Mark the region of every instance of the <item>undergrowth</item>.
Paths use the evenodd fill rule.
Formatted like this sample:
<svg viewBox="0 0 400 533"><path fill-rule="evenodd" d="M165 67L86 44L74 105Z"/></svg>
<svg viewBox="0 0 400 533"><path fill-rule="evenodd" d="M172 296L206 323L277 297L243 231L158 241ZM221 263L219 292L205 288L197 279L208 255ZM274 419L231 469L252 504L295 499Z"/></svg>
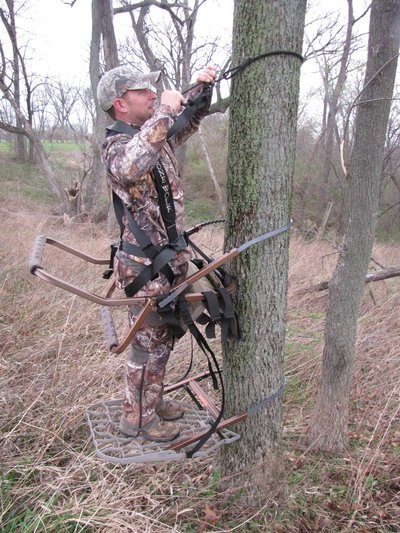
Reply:
<svg viewBox="0 0 400 533"><path fill-rule="evenodd" d="M36 210L26 200L17 206L1 204L0 211L2 230L1 248L0 391L1 470L0 475L0 528L6 532L74 532L111 531L199 533L204 531L243 532L316 532L373 531L384 533L399 531L400 517L399 339L400 325L400 298L398 278L372 284L366 289L360 316L356 366L351 407L350 447L344 455L309 454L304 438L318 383L322 350L326 294L308 290L312 285L329 278L335 263L335 256L329 243L303 240L293 234L290 253L289 306L285 352L288 385L285 397L283 474L279 491L266 494L263 504L241 505L242 487L226 492L217 465L217 458L206 458L176 463L121 466L104 463L94 453L85 418L86 408L98 400L121 397L125 355L109 355L106 350L97 307L47 284L28 273L27 260L34 237L41 232L98 257L109 253L105 228L88 223L64 226L61 219L48 216L46 209ZM104 294L106 284L101 278L102 267L87 268L81 261L67 261L61 251L44 257L47 266L64 277L99 294ZM398 265L399 246L377 245L374 251L374 260L387 265ZM171 362L171 379L180 375L187 365L188 344L181 344ZM210 230L203 238L208 247L221 246L222 236ZM203 358L196 350L194 371L202 369Z"/></svg>

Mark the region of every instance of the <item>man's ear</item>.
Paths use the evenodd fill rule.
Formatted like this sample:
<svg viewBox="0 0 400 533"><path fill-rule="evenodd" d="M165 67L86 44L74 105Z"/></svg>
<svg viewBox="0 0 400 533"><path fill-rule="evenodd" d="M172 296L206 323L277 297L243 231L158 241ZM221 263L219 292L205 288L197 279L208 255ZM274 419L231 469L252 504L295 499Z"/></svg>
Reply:
<svg viewBox="0 0 400 533"><path fill-rule="evenodd" d="M128 109L127 106L126 102L121 98L116 98L113 103L114 110L119 113L126 113Z"/></svg>

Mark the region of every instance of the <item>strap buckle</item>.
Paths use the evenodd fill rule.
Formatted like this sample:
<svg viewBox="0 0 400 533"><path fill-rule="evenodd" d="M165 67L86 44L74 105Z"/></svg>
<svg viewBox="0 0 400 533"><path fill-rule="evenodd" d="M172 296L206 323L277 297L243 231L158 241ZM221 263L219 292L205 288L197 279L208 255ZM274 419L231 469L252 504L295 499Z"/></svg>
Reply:
<svg viewBox="0 0 400 533"><path fill-rule="evenodd" d="M169 244L172 248L178 252L180 252L184 250L188 247L188 245L184 236L185 235L180 235L177 240Z"/></svg>

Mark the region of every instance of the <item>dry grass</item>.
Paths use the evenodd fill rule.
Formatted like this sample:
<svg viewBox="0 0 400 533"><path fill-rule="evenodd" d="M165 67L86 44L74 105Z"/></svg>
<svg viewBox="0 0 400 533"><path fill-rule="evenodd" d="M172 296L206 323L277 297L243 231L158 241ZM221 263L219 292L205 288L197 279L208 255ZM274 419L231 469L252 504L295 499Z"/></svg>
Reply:
<svg viewBox="0 0 400 533"><path fill-rule="evenodd" d="M131 531L135 532L268 531L399 531L400 445L399 415L400 307L399 280L395 278L368 286L362 306L351 417L351 447L344 457L308 454L303 439L316 389L323 343L323 324L326 295L303 291L307 286L329 278L336 256L328 243L305 242L294 235L291 248L290 293L286 357L289 382L286 396L285 437L286 478L283 493L267 496L264 507L246 508L237 504L238 495L219 492L220 479L211 458L170 464L122 467L104 463L94 456L85 419L86 407L98 400L120 397L122 388L124 356L110 356L107 352L96 306L44 283L27 273L27 260L34 237L41 232L98 256L107 255L107 244L102 227L86 224L66 227L47 215L20 203L17 211L0 204L0 220L2 225L1 260L1 335L0 370L1 492L0 521L4 531ZM46 267L98 293L104 293L105 282L100 277L103 268L87 267L80 261L67 261L61 252L45 258ZM398 265L399 246L378 245L373 254L377 262L389 265ZM170 375L177 378L185 369L185 354L190 348L186 340L173 357ZM212 249L221 244L221 236L209 230L203 239ZM204 363L199 355L195 363L197 370Z"/></svg>

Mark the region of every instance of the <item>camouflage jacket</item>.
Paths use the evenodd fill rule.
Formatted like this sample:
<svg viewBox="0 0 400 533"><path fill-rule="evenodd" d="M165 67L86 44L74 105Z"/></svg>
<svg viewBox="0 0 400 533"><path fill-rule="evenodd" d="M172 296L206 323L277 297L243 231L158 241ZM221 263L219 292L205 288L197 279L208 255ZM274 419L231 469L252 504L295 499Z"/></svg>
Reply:
<svg viewBox="0 0 400 533"><path fill-rule="evenodd" d="M160 211L158 195L150 172L158 160L162 163L168 175L175 205L177 232L181 234L184 228L184 213L183 192L177 161L174 153L176 147L180 145L197 130L200 122L208 108L198 111L192 118L189 124L170 141L166 141L167 132L174 122L176 115L168 105L160 105L153 115L133 138L125 134L116 134L105 139L102 148L102 157L107 170L107 178L110 186L128 207L133 217L140 227L155 245L164 245L168 243L166 230ZM125 287L138 272L137 265L151 263L148 259L131 256L119 250L116 257L116 269L118 285ZM191 258L191 252L189 248L177 254L170 264L173 270ZM137 245L136 239L129 229L125 215L123 221L125 227L123 235L123 240ZM191 91L188 96L192 98L203 89L201 85Z"/></svg>

